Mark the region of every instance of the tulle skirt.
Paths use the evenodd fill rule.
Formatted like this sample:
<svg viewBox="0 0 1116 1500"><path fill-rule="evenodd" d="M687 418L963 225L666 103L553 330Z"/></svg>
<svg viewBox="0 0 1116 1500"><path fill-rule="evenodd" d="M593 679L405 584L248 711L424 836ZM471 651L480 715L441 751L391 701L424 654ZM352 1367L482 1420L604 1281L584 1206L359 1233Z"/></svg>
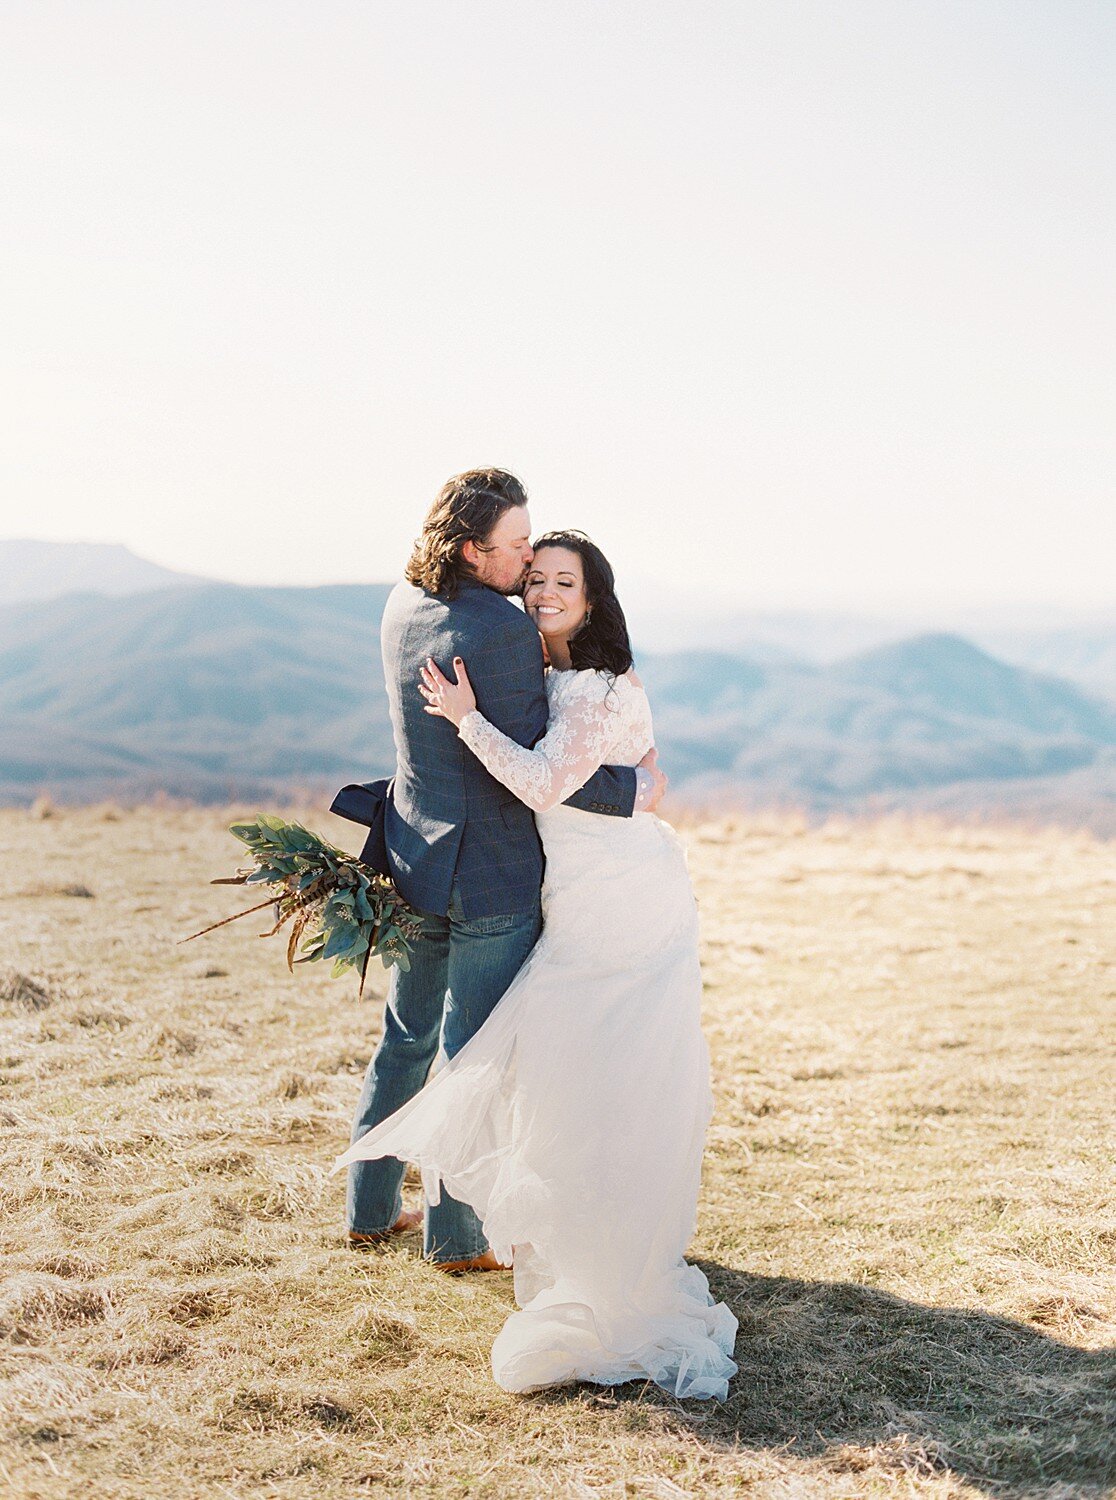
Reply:
<svg viewBox="0 0 1116 1500"><path fill-rule="evenodd" d="M737 1322L726 1306L714 1302L702 1271L682 1259L694 1226L705 1132L711 1111L708 1053L701 1029L696 909L681 848L672 830L655 818L605 819L563 808L539 817L547 855L543 935L514 982L479 1032L411 1101L352 1146L337 1165L391 1155L416 1164L431 1202L445 1189L476 1210L495 1255L513 1265L517 1310L508 1318L492 1350L494 1377L507 1390L521 1392L573 1381L613 1384L648 1378L679 1397L725 1397Z"/></svg>

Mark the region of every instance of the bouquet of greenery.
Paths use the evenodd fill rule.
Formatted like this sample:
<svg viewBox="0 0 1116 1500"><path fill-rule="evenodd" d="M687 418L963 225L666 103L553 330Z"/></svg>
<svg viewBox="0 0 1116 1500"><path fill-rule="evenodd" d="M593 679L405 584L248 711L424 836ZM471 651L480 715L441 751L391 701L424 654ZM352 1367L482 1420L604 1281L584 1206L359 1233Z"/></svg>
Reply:
<svg viewBox="0 0 1116 1500"><path fill-rule="evenodd" d="M334 978L348 969L359 970L361 995L370 958L377 957L386 965L409 969L412 943L422 932L422 917L408 906L390 880L301 826L270 815L258 815L253 821L232 824L229 831L246 845L254 862L231 877L211 881L217 885L256 885L270 888L268 899L180 940L186 942L271 905L275 910L276 924L260 937L271 937L293 918L287 949L287 966L332 958ZM294 957L307 930L301 957Z"/></svg>

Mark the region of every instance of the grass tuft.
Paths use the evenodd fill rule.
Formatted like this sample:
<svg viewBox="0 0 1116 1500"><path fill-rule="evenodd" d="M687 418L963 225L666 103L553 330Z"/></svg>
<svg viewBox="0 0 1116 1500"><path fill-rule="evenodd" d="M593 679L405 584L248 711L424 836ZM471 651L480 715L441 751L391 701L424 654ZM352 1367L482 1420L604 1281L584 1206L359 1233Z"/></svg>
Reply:
<svg viewBox="0 0 1116 1500"><path fill-rule="evenodd" d="M89 1284L76 1284L62 1277L42 1272L17 1272L6 1279L0 1294L0 1338L18 1344L41 1342L51 1331L61 1330L96 1322L104 1318L110 1305L108 1293L103 1287Z"/></svg>
<svg viewBox="0 0 1116 1500"><path fill-rule="evenodd" d="M25 1010L38 1011L47 1008L52 1002L52 997L46 986L30 976L14 970L8 970L0 974L0 1002L18 1007Z"/></svg>

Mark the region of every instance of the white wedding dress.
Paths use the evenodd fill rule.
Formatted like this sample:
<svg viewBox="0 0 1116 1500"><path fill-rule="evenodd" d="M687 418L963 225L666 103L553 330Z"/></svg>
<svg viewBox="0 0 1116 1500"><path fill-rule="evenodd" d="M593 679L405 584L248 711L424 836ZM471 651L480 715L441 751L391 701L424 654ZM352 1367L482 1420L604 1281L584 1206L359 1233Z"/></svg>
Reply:
<svg viewBox="0 0 1116 1500"><path fill-rule="evenodd" d="M507 1390L521 1392L575 1380L609 1385L648 1378L679 1397L725 1397L737 1324L728 1307L712 1302L705 1275L682 1259L694 1227L705 1132L711 1111L708 1054L701 1028L697 914L680 841L655 815L601 816L561 805L601 764L636 764L653 742L647 694L628 677L572 670L548 674L549 726L537 748L525 751L473 711L461 724L460 736L497 779L535 810L546 856L542 937L483 1027L417 1096L348 1149L337 1165L392 1155L418 1165L428 1198L437 1202L441 1184L477 1211L495 1255L513 1265L517 1304L493 1345L495 1379Z"/></svg>

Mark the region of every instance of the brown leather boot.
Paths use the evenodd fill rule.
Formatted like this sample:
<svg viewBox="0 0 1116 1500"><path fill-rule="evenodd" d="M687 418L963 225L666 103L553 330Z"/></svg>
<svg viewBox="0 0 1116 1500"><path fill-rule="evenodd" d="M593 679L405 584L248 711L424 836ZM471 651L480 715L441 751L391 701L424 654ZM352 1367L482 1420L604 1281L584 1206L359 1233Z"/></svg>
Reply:
<svg viewBox="0 0 1116 1500"><path fill-rule="evenodd" d="M439 1270L449 1273L480 1271L507 1270L512 1268L500 1262L490 1250L478 1256L468 1259L444 1262L440 1261L432 1262Z"/></svg>
<svg viewBox="0 0 1116 1500"><path fill-rule="evenodd" d="M422 1210L403 1210L395 1222L387 1229L368 1233L349 1231L348 1244L350 1248L360 1250L381 1245L393 1237L407 1232L422 1225L423 1217Z"/></svg>

